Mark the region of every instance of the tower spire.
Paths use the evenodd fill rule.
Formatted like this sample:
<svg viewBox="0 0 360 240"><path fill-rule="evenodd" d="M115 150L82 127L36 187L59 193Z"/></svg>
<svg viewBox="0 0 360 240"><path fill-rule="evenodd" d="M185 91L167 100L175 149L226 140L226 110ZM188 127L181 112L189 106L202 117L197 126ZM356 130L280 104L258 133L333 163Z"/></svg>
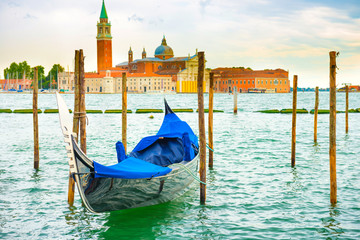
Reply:
<svg viewBox="0 0 360 240"><path fill-rule="evenodd" d="M167 46L167 44L166 40L165 35L163 35L162 44L160 45Z"/></svg>
<svg viewBox="0 0 360 240"><path fill-rule="evenodd" d="M145 48L143 48L142 57L142 59L145 59L146 57L146 53Z"/></svg>
<svg viewBox="0 0 360 240"><path fill-rule="evenodd" d="M108 18L105 6L104 0L103 0L101 14L100 15L100 19L108 19Z"/></svg>

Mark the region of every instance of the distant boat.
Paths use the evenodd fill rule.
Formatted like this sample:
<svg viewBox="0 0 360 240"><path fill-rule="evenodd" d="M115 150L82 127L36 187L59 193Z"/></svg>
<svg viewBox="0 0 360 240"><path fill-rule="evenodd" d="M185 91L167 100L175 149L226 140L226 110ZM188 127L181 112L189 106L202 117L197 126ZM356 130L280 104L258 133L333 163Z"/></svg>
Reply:
<svg viewBox="0 0 360 240"><path fill-rule="evenodd" d="M118 163L110 166L105 166L90 159L80 148L75 140L75 136L72 130L72 121L67 107L61 95L56 92L61 128L65 138L67 154L69 158L70 173L74 178L84 206L91 212L97 212L114 211L123 209L140 207L158 204L169 201L183 194L194 179L198 168L199 151L198 138L186 122L180 120L165 101L165 116L159 131L156 135L143 138L127 156L121 142L116 143Z"/></svg>
<svg viewBox="0 0 360 240"><path fill-rule="evenodd" d="M153 90L145 92L147 94L176 94L176 93L175 91L171 91L157 90Z"/></svg>
<svg viewBox="0 0 360 240"><path fill-rule="evenodd" d="M248 93L265 93L266 89L254 88L249 88L248 91Z"/></svg>
<svg viewBox="0 0 360 240"><path fill-rule="evenodd" d="M48 93L50 91L47 89L40 89L39 92L42 93Z"/></svg>

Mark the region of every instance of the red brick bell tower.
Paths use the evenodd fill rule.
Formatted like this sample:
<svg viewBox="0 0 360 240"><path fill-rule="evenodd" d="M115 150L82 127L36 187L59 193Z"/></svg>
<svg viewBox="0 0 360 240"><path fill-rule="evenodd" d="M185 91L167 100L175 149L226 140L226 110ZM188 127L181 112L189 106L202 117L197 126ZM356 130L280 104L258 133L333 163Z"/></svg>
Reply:
<svg viewBox="0 0 360 240"><path fill-rule="evenodd" d="M97 67L98 73L99 71L108 69L112 67L112 43L111 28L111 24L112 23L108 22L108 18L104 2L104 0L103 0L101 13L100 16L100 22L97 23Z"/></svg>

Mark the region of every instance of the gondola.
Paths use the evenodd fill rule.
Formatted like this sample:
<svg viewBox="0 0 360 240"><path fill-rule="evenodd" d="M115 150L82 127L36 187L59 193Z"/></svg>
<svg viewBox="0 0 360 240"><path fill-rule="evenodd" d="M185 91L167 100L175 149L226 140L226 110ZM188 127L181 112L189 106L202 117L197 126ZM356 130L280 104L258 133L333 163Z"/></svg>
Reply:
<svg viewBox="0 0 360 240"><path fill-rule="evenodd" d="M106 166L92 160L81 150L75 139L77 135L72 132L72 118L64 101L60 94L56 93L57 102L59 111L60 123L66 145L66 149L69 160L70 173L75 181L84 206L91 212L96 213L148 206L167 202L183 194L194 180L198 168L199 150L198 139L187 123L179 119L177 115L170 108L165 99L165 116L162 124L157 134L152 136L144 137L129 154L125 153L124 147L121 142L116 142L117 162L114 158L114 165Z"/></svg>

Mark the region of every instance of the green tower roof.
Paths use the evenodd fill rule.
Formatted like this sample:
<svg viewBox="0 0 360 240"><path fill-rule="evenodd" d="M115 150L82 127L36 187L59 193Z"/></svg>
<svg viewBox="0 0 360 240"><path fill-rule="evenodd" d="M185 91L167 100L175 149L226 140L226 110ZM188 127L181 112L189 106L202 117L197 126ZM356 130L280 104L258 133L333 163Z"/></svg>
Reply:
<svg viewBox="0 0 360 240"><path fill-rule="evenodd" d="M108 18L105 6L104 1L104 0L103 1L102 8L100 16L100 20L102 18L106 18L107 19Z"/></svg>

